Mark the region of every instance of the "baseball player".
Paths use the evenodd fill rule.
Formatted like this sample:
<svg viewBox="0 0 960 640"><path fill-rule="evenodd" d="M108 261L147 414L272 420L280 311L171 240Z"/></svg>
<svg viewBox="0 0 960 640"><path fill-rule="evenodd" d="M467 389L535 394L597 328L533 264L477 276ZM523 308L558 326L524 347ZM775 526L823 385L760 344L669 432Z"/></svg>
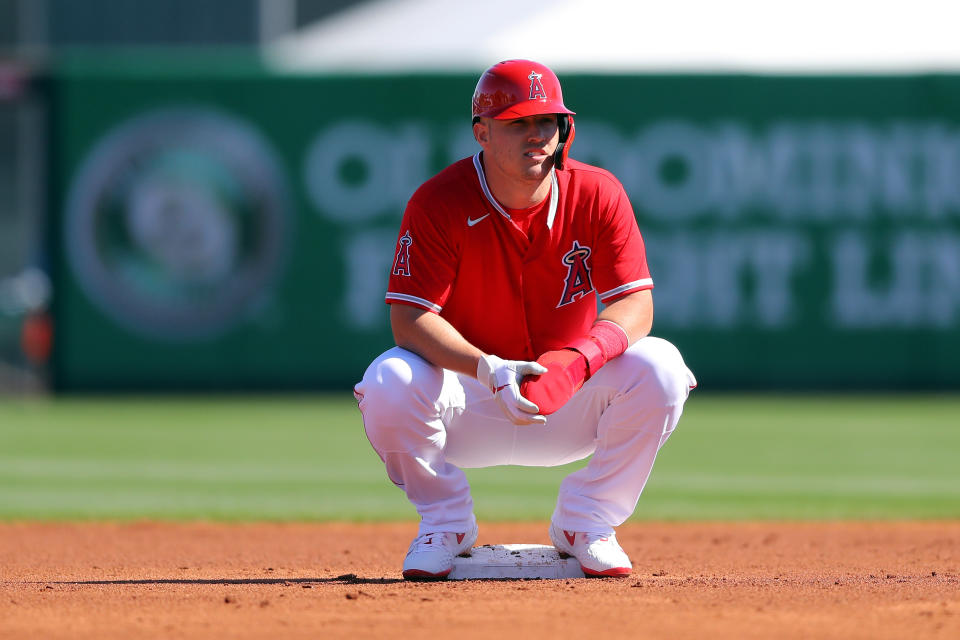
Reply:
<svg viewBox="0 0 960 640"><path fill-rule="evenodd" d="M567 158L575 134L573 112L564 105L559 80L547 66L528 60L509 60L490 67L480 78L472 100L473 134L483 151L454 163L425 183L410 198L400 228L386 296L396 345L374 360L355 389L367 436L383 461L390 480L402 489L421 517L419 531L404 560L403 577L413 580L446 578L457 555L469 552L479 533L464 469L500 465L555 466L593 456L586 466L563 479L548 535L559 552L576 557L587 576L624 576L631 572L631 562L617 541L614 530L632 514L659 450L676 426L695 379L673 344L648 335L652 324L652 281L634 214L623 188L610 172Z"/></svg>

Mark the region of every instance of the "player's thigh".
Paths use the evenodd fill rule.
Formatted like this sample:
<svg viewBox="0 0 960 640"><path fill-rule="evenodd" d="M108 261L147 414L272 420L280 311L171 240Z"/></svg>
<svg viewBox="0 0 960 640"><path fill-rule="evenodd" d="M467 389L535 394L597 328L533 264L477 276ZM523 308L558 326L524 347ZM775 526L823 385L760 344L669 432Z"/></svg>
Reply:
<svg viewBox="0 0 960 640"><path fill-rule="evenodd" d="M696 381L674 345L660 338L648 337L635 343L621 356L611 361L584 385L561 409L549 416L545 428L517 430L513 447L512 464L546 466L564 464L585 458L597 449L599 442L618 430L656 430L659 438L665 419L659 415L669 407L682 406Z"/></svg>
<svg viewBox="0 0 960 640"><path fill-rule="evenodd" d="M495 399L488 389L475 380L464 376L460 376L464 393L463 404L446 423L446 437L444 452L447 461L462 468L479 468L505 464L509 464L510 447L514 437L515 426L505 417Z"/></svg>
<svg viewBox="0 0 960 640"><path fill-rule="evenodd" d="M547 423L542 429L541 433L526 431L518 433L515 449L515 464L538 466L553 466L565 464L586 458L596 450L598 442L597 438L599 421L610 400L611 390L584 385L562 408L547 417Z"/></svg>
<svg viewBox="0 0 960 640"><path fill-rule="evenodd" d="M466 400L464 408L447 426L446 458L450 462L465 469L500 465L553 466L581 459L590 455L595 448L597 418L602 410L602 401L596 398L582 398L547 417L547 425L515 425L505 417L496 400L487 389L472 379L462 380Z"/></svg>

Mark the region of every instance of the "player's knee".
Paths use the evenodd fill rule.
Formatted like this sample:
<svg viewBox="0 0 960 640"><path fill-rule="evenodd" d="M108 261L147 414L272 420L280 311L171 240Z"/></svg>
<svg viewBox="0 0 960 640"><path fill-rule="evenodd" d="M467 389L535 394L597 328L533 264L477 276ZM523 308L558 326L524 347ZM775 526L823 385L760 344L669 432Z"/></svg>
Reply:
<svg viewBox="0 0 960 640"><path fill-rule="evenodd" d="M388 351L370 365L355 390L368 434L374 429L387 425L409 424L430 419L437 411L436 402L442 387L443 376L442 370L431 365L411 352L396 348Z"/></svg>
<svg viewBox="0 0 960 640"><path fill-rule="evenodd" d="M648 336L637 343L624 354L633 360L641 375L640 381L644 388L645 394L650 394L661 406L675 406L685 403L691 389L696 386L696 380L684 361L677 348L671 343L660 338Z"/></svg>

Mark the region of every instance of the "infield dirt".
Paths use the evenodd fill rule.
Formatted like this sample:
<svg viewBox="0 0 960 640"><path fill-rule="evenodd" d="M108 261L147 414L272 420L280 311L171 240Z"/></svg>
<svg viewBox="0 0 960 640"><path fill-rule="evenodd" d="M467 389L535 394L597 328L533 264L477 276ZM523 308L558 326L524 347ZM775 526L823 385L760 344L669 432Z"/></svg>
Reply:
<svg viewBox="0 0 960 640"><path fill-rule="evenodd" d="M626 579L418 583L406 583L398 575L404 552L416 529L414 524L178 524L145 522L122 524L0 523L0 638L368 638L372 637L539 638L885 638L960 638L960 522L873 523L631 523L620 528L618 536L634 563L634 574ZM546 524L481 524L479 543L547 543Z"/></svg>

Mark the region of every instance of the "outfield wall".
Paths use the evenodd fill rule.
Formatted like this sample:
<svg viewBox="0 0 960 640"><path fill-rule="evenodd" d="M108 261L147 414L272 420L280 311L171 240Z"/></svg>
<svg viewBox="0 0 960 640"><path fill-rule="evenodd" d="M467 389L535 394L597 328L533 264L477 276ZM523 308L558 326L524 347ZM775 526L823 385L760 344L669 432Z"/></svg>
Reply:
<svg viewBox="0 0 960 640"><path fill-rule="evenodd" d="M50 80L52 259L57 336L52 375L59 390L348 388L374 356L392 343L383 295L404 202L420 183L451 161L475 152L468 112L475 75L321 76L277 75L253 65L89 60L57 67ZM565 102L578 113L573 157L611 169L622 181L637 212L656 286L654 333L678 344L705 388L827 388L940 389L960 386L960 75L840 77L564 75Z"/></svg>

